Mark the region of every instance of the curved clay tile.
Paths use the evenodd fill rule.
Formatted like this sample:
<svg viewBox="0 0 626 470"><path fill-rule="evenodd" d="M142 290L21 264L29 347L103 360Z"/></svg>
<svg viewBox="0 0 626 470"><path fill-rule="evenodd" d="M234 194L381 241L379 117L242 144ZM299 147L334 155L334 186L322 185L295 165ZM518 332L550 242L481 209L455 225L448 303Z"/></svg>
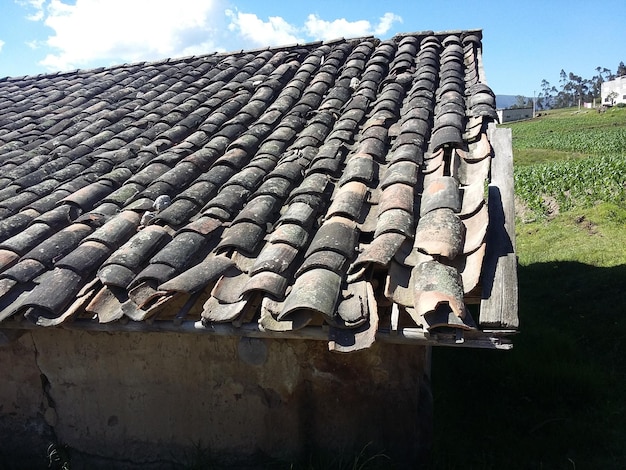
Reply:
<svg viewBox="0 0 626 470"><path fill-rule="evenodd" d="M310 324L314 316L313 312L306 310L298 310L291 312L288 317L284 317L278 320L278 317L283 308L283 303L267 297L263 297L259 321L259 326L261 330L276 331L289 331L301 329Z"/></svg>
<svg viewBox="0 0 626 470"><path fill-rule="evenodd" d="M327 318L332 319L336 311L336 307L341 291L342 278L340 274L326 269L318 269L307 270L297 278L290 292L285 300L282 310L278 317L279 320L287 318L294 312L300 310L308 310L321 314Z"/></svg>
<svg viewBox="0 0 626 470"><path fill-rule="evenodd" d="M460 274L462 278L463 290L465 294L466 294L474 290L479 283L482 273L482 265L486 249L486 243L482 243L475 251L457 257L453 260L449 261L448 264L456 269Z"/></svg>
<svg viewBox="0 0 626 470"><path fill-rule="evenodd" d="M461 155L467 161L473 163L482 160L487 157L492 155L492 148L487 137L486 133L480 133L480 138L476 142L470 143L468 152Z"/></svg>
<svg viewBox="0 0 626 470"><path fill-rule="evenodd" d="M157 290L165 292L183 292L192 294L204 288L219 277L228 269L234 265L234 262L229 258L222 256L211 256L207 257L204 261L184 271L177 276L159 285Z"/></svg>
<svg viewBox="0 0 626 470"><path fill-rule="evenodd" d="M467 161L460 157L458 172L458 177L461 184L466 186L478 183L481 183L488 179L491 168L491 158L486 158L473 162Z"/></svg>
<svg viewBox="0 0 626 470"><path fill-rule="evenodd" d="M459 214L462 218L474 213L485 203L485 182L476 182L468 186L464 186L461 188L462 206Z"/></svg>
<svg viewBox="0 0 626 470"><path fill-rule="evenodd" d="M459 213L461 209L461 200L458 182L455 178L448 176L442 176L444 177L425 178L420 208L420 217L431 211L437 209L446 208L451 209L454 213Z"/></svg>
<svg viewBox="0 0 626 470"><path fill-rule="evenodd" d="M331 327L329 333L329 350L333 351L346 353L365 349L371 347L375 340L379 322L376 300L375 300L371 284L366 283L366 293L361 295L359 303L363 309L367 308L367 315L364 311L362 316L368 318L363 322L348 328ZM367 299L362 298L366 295Z"/></svg>
<svg viewBox="0 0 626 470"><path fill-rule="evenodd" d="M463 218L462 221L466 228L466 235L463 249L463 253L469 253L474 251L484 242L489 222L489 218L487 205L483 204L478 211L467 218Z"/></svg>
<svg viewBox="0 0 626 470"><path fill-rule="evenodd" d="M276 299L282 300L289 285L289 280L283 275L270 271L260 271L249 278L242 290L242 295L245 296L255 292L262 292Z"/></svg>
<svg viewBox="0 0 626 470"><path fill-rule="evenodd" d="M400 233L389 232L380 235L373 240L370 244L364 247L356 259L351 265L348 270L349 273L354 273L359 271L365 265L372 263L383 266L387 266L407 237Z"/></svg>
<svg viewBox="0 0 626 470"><path fill-rule="evenodd" d="M333 251L338 253L347 258L351 258L354 252L357 240L356 223L352 220L339 216L335 216L328 219L323 223L314 236L305 254L305 258L318 251Z"/></svg>
<svg viewBox="0 0 626 470"><path fill-rule="evenodd" d="M413 270L412 278L414 282L414 303L416 313L422 317L429 328L445 325L469 328L463 321L469 315L463 300L463 290L461 277L455 268L444 265L436 261L427 261L416 266ZM444 313L445 321L442 325L440 316ZM448 311L454 314L452 318L447 314ZM461 321L455 321L454 317L458 318Z"/></svg>
<svg viewBox="0 0 626 470"><path fill-rule="evenodd" d="M451 209L441 208L429 212L419 219L415 233L414 247L430 255L435 255L442 256L449 259L454 259L457 255L463 251L466 234L466 229L463 223L455 213Z"/></svg>
<svg viewBox="0 0 626 470"><path fill-rule="evenodd" d="M326 214L327 217L338 216L342 216L347 217L353 220L358 220L362 205L366 197L367 191L367 186L361 182L355 181L350 181L339 188L336 192Z"/></svg>

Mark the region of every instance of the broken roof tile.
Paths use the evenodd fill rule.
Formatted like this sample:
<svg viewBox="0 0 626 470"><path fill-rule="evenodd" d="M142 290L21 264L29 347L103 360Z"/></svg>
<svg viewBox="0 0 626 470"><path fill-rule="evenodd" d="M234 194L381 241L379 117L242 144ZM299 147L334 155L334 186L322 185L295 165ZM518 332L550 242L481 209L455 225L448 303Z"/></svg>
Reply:
<svg viewBox="0 0 626 470"><path fill-rule="evenodd" d="M470 329L474 327L474 323L463 301L463 289L461 277L455 268L444 265L436 261L427 261L417 265L414 269L412 276L415 280L414 294L415 309L417 314L423 317L428 329L432 329L443 326Z"/></svg>

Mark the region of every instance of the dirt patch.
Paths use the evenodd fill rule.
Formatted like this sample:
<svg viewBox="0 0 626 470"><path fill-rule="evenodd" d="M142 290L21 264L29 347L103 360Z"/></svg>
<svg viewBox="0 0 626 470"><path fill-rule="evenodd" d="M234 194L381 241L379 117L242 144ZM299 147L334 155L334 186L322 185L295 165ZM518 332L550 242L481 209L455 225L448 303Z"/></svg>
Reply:
<svg viewBox="0 0 626 470"><path fill-rule="evenodd" d="M523 200L515 196L514 200L515 210L515 217L523 223L528 223L532 222L536 220L536 216L533 211L529 208Z"/></svg>
<svg viewBox="0 0 626 470"><path fill-rule="evenodd" d="M558 215L560 211L560 207L558 201L553 196L543 195L542 198L543 203L546 209L546 213L548 218L552 218Z"/></svg>
<svg viewBox="0 0 626 470"><path fill-rule="evenodd" d="M597 230L598 225L589 220L583 215L579 215L575 219L576 224L584 230L591 236L599 234Z"/></svg>

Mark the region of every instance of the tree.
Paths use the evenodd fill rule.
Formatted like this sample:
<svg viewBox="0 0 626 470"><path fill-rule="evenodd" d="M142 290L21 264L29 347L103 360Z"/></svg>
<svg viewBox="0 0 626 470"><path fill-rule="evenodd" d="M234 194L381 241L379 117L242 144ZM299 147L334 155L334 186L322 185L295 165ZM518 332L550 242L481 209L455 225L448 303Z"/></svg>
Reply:
<svg viewBox="0 0 626 470"><path fill-rule="evenodd" d="M574 100L573 99L574 92L573 88L574 86L572 82L571 78L573 74L571 72L568 76L564 69L561 69L559 76L560 91L556 95L555 103L556 107L561 108L569 107L573 105Z"/></svg>
<svg viewBox="0 0 626 470"><path fill-rule="evenodd" d="M571 93L571 101L573 105L577 104L580 109L583 100L588 92L588 81L584 79L580 76L573 74L575 73L570 72L568 77L569 79L568 84L568 88Z"/></svg>
<svg viewBox="0 0 626 470"><path fill-rule="evenodd" d="M535 108L538 110L542 110L547 109L546 100L542 93L540 92L537 96L535 102Z"/></svg>
<svg viewBox="0 0 626 470"><path fill-rule="evenodd" d="M516 102L510 107L513 109L517 108L521 108L532 107L532 99L527 98L521 95L517 95L516 98Z"/></svg>
<svg viewBox="0 0 626 470"><path fill-rule="evenodd" d="M541 83L541 92L539 95L541 99L541 109L547 109L552 107L554 103L554 96L556 93L556 88L549 83L546 79L543 79Z"/></svg>
<svg viewBox="0 0 626 470"><path fill-rule="evenodd" d="M601 98L601 90L602 84L605 81L602 75L603 71L602 67L598 66L595 70L597 71L597 75L593 76L590 82L590 91L594 100Z"/></svg>
<svg viewBox="0 0 626 470"><path fill-rule="evenodd" d="M583 101L592 101L601 97L601 91L602 83L613 80L618 76L626 76L626 66L623 61L619 64L616 75L611 70L605 67L599 66L595 68L597 74L590 79L587 79L572 72L568 73L562 68L559 75L559 89L555 86L551 86L547 80L543 79L541 83L541 92L538 97L537 102L537 106L542 109L551 108L563 108L577 105L580 107ZM516 103L516 107L520 107L521 103Z"/></svg>

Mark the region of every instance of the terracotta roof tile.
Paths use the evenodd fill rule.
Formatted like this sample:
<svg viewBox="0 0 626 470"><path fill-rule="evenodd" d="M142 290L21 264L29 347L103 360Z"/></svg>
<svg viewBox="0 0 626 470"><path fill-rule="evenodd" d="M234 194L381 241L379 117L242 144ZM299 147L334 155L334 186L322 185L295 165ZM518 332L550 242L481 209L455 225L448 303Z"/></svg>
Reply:
<svg viewBox="0 0 626 470"><path fill-rule="evenodd" d="M470 303L481 303L481 283L491 283L482 267L489 250L490 213L484 189L491 176L494 138L495 96L486 84L482 69L482 34L479 30L447 33L413 33L382 41L370 37L202 56L0 81L0 321L25 317L41 327L69 322L86 327L93 321L124 328L124 318L150 325L198 321L198 328L210 328L211 323L258 324L258 332L327 327L330 350L346 352L367 348L378 338L399 339L398 326L419 332L423 341L449 343L446 328L461 329L478 344L504 345L492 319L485 330Z"/></svg>

